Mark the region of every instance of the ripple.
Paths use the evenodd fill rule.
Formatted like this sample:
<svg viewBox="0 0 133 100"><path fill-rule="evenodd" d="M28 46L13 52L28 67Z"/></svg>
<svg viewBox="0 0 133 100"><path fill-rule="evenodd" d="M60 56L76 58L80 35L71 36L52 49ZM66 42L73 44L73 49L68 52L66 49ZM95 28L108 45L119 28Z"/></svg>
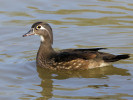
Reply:
<svg viewBox="0 0 133 100"><path fill-rule="evenodd" d="M75 10L67 10L63 9L65 10L51 11L40 10L36 10L34 11L38 13L49 14L59 14L63 15L70 14L81 14L85 12L94 12L108 14L127 14L125 12L121 12L109 11L103 11L95 10L89 9L91 10L87 9Z"/></svg>

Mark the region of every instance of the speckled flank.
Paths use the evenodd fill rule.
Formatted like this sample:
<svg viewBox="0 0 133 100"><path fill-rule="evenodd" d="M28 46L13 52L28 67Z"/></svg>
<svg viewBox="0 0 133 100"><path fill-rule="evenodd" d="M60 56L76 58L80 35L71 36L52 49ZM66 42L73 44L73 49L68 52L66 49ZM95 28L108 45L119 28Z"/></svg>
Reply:
<svg viewBox="0 0 133 100"><path fill-rule="evenodd" d="M89 60L75 59L77 60L73 60L68 62L63 62L55 63L51 66L55 66L56 69L90 69L98 67L101 67L109 65L109 63L106 63L103 61L102 60L98 62L93 60Z"/></svg>

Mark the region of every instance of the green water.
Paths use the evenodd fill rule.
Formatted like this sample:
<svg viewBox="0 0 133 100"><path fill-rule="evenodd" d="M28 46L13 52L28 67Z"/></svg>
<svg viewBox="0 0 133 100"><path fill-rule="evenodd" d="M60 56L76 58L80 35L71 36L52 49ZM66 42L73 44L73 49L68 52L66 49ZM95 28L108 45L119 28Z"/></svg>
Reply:
<svg viewBox="0 0 133 100"><path fill-rule="evenodd" d="M16 0L8 1L10 0L0 1L0 45L1 43L0 50L0 100L98 100L133 100L133 54L133 2L130 0ZM104 47L109 49L102 51L115 54L131 54L131 58L117 62L111 66L100 68L84 71L58 71L44 70L40 68L36 68L35 59L36 55L40 42L40 37L34 36L23 38L22 35L28 31L33 23L37 21L44 21L49 23L53 29L54 33L54 43L53 47L56 49L77 48L83 48Z"/></svg>

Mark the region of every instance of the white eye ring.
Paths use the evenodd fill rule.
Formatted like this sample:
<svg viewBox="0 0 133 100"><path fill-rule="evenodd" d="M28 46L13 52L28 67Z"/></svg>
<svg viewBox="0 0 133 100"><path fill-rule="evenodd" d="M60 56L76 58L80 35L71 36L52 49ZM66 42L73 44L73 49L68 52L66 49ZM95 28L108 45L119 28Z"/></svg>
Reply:
<svg viewBox="0 0 133 100"><path fill-rule="evenodd" d="M43 26L39 25L35 28L38 29L45 29Z"/></svg>

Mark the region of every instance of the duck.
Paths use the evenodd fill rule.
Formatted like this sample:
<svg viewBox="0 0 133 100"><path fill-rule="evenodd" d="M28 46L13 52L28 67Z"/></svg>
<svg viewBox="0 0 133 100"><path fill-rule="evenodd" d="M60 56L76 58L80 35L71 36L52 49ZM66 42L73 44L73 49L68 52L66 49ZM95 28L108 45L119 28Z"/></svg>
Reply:
<svg viewBox="0 0 133 100"><path fill-rule="evenodd" d="M113 61L114 62L119 61L119 60L126 59L130 57L129 54L116 55L108 53L100 52L98 51L107 48L98 48L74 49L65 49L57 51L54 50L52 46L53 44L53 32L51 27L48 23L44 22L37 22L32 25L30 30L25 34L24 33L23 37L34 35L39 35L41 40L39 49L37 53L36 59L36 63L38 67L49 69L58 70L62 69L69 70L67 69L73 70L82 69L80 70L85 70L102 67L111 65Z"/></svg>

